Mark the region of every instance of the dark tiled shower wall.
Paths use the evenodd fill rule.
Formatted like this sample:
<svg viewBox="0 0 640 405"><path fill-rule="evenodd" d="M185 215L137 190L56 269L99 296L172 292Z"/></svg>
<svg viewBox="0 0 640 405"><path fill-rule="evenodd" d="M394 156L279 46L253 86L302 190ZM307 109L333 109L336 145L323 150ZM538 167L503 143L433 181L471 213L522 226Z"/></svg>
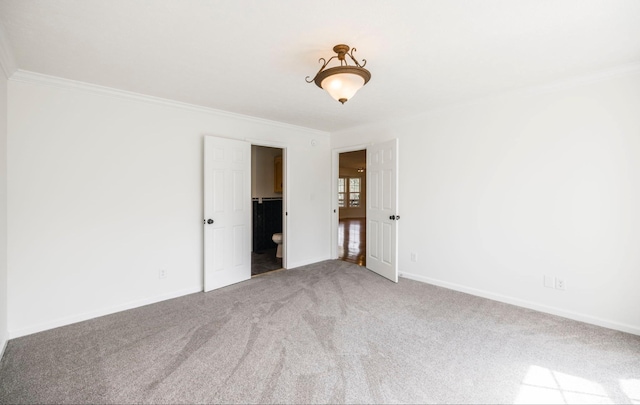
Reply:
<svg viewBox="0 0 640 405"><path fill-rule="evenodd" d="M276 245L272 240L273 234L282 232L282 199L263 199L260 203L258 199L254 199L252 203L253 223L253 243L252 247L254 252L259 252L263 250L276 247Z"/></svg>

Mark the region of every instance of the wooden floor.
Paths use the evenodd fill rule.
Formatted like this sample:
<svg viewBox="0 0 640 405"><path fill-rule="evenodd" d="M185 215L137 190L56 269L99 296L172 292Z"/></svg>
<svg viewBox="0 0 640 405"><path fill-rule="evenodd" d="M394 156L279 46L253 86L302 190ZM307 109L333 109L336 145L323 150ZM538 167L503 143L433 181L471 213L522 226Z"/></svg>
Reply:
<svg viewBox="0 0 640 405"><path fill-rule="evenodd" d="M366 266L366 222L365 218L352 218L348 219L340 219L338 230L338 258L344 261L350 262L362 266Z"/></svg>

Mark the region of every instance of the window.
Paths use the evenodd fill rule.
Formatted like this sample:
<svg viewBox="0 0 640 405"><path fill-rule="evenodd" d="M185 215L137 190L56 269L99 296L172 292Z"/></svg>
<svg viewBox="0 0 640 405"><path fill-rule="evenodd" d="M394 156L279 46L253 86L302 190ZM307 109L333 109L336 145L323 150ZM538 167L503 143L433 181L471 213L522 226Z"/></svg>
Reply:
<svg viewBox="0 0 640 405"><path fill-rule="evenodd" d="M339 207L343 208L347 207L352 208L360 207L361 183L361 178L338 178L338 203Z"/></svg>
<svg viewBox="0 0 640 405"><path fill-rule="evenodd" d="M360 178L349 178L349 207L360 207Z"/></svg>

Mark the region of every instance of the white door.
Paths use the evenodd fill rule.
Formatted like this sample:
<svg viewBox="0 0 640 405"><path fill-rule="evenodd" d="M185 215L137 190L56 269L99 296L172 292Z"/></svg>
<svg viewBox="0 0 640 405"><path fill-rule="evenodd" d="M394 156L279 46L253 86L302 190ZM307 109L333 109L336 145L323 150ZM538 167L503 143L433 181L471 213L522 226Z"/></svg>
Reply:
<svg viewBox="0 0 640 405"><path fill-rule="evenodd" d="M248 142L207 136L204 145L204 292L246 280L251 278L251 147Z"/></svg>
<svg viewBox="0 0 640 405"><path fill-rule="evenodd" d="M366 262L367 268L394 282L398 282L397 257L397 221L399 217L397 212L398 139L367 147L367 177L366 246L367 257Z"/></svg>

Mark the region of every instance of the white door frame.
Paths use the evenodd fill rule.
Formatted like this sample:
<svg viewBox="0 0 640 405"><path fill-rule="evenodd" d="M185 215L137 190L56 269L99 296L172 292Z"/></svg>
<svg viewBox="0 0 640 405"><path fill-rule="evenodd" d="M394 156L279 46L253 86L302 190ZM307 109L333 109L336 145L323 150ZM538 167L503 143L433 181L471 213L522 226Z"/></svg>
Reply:
<svg viewBox="0 0 640 405"><path fill-rule="evenodd" d="M283 205L282 210L283 225L282 223L283 235L283 247L282 268L286 269L288 261L288 250L287 248L290 235L289 230L287 213L289 189L288 174L288 151L287 146L281 143L274 141L250 139L244 139L253 146L261 146L282 149L283 153L282 157L283 161L282 163L283 177L283 192L282 197Z"/></svg>
<svg viewBox="0 0 640 405"><path fill-rule="evenodd" d="M338 234L339 218L338 195L339 164L339 156L341 153L365 150L369 144L357 144L359 145L347 146L349 147L336 148L332 150L332 211L331 254L331 258L336 259L338 258Z"/></svg>

